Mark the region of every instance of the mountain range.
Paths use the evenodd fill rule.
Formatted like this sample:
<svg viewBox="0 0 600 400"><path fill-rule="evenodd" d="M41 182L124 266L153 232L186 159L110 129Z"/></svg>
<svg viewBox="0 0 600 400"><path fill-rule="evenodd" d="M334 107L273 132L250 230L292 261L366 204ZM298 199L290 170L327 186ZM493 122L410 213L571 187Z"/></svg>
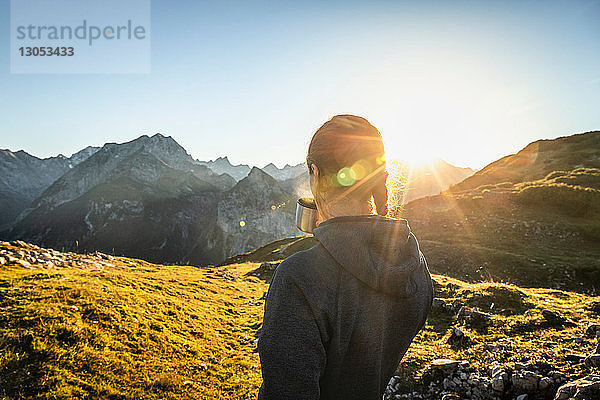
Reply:
<svg viewBox="0 0 600 400"><path fill-rule="evenodd" d="M108 143L101 147L89 147L68 158L61 156L41 160L22 151L14 153L4 149L0 169L0 197L3 207L1 237L10 240L19 239L59 249L82 251L102 251L147 259L155 262L204 264L219 262L230 256L247 251L283 237L298 234L294 219L297 197L311 196L307 169L302 163L278 168L271 163L262 168L231 164L226 156L209 162L196 160L170 136L156 135L144 135L125 143ZM396 185L391 194L403 200L438 193L471 174L471 169L458 168L439 160L433 173L431 169L410 170L410 185ZM392 179L401 181L407 177L392 175Z"/></svg>
<svg viewBox="0 0 600 400"><path fill-rule="evenodd" d="M57 179L84 160L96 152L99 148L90 146L68 157L61 155L44 159L33 156L21 150L15 152L5 149L0 150L0 230L12 221L47 188Z"/></svg>

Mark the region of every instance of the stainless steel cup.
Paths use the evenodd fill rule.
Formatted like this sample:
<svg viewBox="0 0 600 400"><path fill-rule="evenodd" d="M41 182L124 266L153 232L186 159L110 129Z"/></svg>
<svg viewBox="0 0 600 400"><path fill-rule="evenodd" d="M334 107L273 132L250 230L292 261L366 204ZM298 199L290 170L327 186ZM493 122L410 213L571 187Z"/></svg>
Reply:
<svg viewBox="0 0 600 400"><path fill-rule="evenodd" d="M318 214L316 204L314 198L305 197L298 199L297 203L296 214L296 224L299 230L308 233L312 233L316 225Z"/></svg>

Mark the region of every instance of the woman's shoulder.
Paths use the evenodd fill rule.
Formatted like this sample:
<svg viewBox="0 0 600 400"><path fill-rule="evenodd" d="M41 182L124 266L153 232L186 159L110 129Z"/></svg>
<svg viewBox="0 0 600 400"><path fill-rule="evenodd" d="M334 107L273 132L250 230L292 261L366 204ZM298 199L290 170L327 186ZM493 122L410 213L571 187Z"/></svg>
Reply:
<svg viewBox="0 0 600 400"><path fill-rule="evenodd" d="M319 242L315 245L308 249L296 252L288 257L279 264L276 270L276 274L294 280L300 280L303 282L316 280L317 279L322 281L337 277L339 273L339 267L323 246Z"/></svg>

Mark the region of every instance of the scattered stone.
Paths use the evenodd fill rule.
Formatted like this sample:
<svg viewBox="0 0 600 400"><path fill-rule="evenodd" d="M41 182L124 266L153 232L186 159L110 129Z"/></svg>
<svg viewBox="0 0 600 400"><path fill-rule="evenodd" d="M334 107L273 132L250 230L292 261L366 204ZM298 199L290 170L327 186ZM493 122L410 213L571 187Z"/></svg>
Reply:
<svg viewBox="0 0 600 400"><path fill-rule="evenodd" d="M511 376L511 381L513 386L517 392L527 392L531 393L536 391L538 386L539 376L534 372L526 370L522 371L514 372Z"/></svg>
<svg viewBox="0 0 600 400"><path fill-rule="evenodd" d="M440 371L446 374L450 374L456 370L460 364L460 361L453 360L447 359L435 359L431 364L431 369L434 371Z"/></svg>
<svg viewBox="0 0 600 400"><path fill-rule="evenodd" d="M564 373L554 370L548 373L548 376L554 380L556 382L560 384L566 382L567 380L567 378Z"/></svg>
<svg viewBox="0 0 600 400"><path fill-rule="evenodd" d="M551 388L554 384L554 382L552 378L548 377L541 377L538 383L538 387L540 391L546 391Z"/></svg>
<svg viewBox="0 0 600 400"><path fill-rule="evenodd" d="M585 365L589 366L590 367L600 367L600 354L592 354L585 359Z"/></svg>
<svg viewBox="0 0 600 400"><path fill-rule="evenodd" d="M600 333L600 324L595 324L595 323L589 325L586 330L586 336L594 338L596 337L597 333Z"/></svg>
<svg viewBox="0 0 600 400"><path fill-rule="evenodd" d="M573 353L565 355L565 359L566 361L571 363L578 364L584 362L587 357L586 355L580 354L571 354Z"/></svg>
<svg viewBox="0 0 600 400"><path fill-rule="evenodd" d="M268 262L263 262L262 264L261 262L260 268L267 270L274 271L276 271L275 270L279 264L280 263Z"/></svg>
<svg viewBox="0 0 600 400"><path fill-rule="evenodd" d="M518 396L517 395L516 400L526 400L528 399L528 395L527 394L523 394Z"/></svg>
<svg viewBox="0 0 600 400"><path fill-rule="evenodd" d="M432 309L441 309L445 308L446 304L446 303L443 299L439 298L433 298L432 303Z"/></svg>
<svg viewBox="0 0 600 400"><path fill-rule="evenodd" d="M25 268L32 268L32 267L31 263L25 260L21 259L17 259L16 262L19 265Z"/></svg>
<svg viewBox="0 0 600 400"><path fill-rule="evenodd" d="M457 315L458 321L463 321L466 325L470 326L479 327L485 327L491 324L492 320L490 314L486 313L474 308L472 309L464 306L460 308L460 309Z"/></svg>
<svg viewBox="0 0 600 400"><path fill-rule="evenodd" d="M484 349L490 352L511 352L514 344L510 339L506 338L502 338L497 341L498 342L490 343L484 343Z"/></svg>
<svg viewBox="0 0 600 400"><path fill-rule="evenodd" d="M438 298L434 298L432 304L432 310L453 313L456 311L454 306L450 303L445 301L444 299Z"/></svg>
<svg viewBox="0 0 600 400"><path fill-rule="evenodd" d="M559 388L553 400L568 400L566 399L583 400L600 399L600 375L592 374L583 378L567 383Z"/></svg>
<svg viewBox="0 0 600 400"><path fill-rule="evenodd" d="M492 377L491 386L494 391L502 393L506 389L509 382L509 377L508 373L503 370L499 367L494 367L492 370Z"/></svg>
<svg viewBox="0 0 600 400"><path fill-rule="evenodd" d="M460 328L456 327L452 327L450 336L447 341L452 349L457 350L468 346L471 342L470 338L466 336Z"/></svg>
<svg viewBox="0 0 600 400"><path fill-rule="evenodd" d="M535 366L533 364L529 363L524 363L516 362L515 365L515 370L535 370Z"/></svg>
<svg viewBox="0 0 600 400"><path fill-rule="evenodd" d="M560 326L564 325L567 321L567 319L556 312L546 309L542 309L541 313L544 319L553 326Z"/></svg>

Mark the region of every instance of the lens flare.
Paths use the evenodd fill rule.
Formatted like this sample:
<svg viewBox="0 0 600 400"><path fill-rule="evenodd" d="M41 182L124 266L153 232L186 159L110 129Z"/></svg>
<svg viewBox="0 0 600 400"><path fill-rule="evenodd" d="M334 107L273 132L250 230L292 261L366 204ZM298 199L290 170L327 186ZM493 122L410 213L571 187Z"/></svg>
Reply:
<svg viewBox="0 0 600 400"><path fill-rule="evenodd" d="M351 167L344 167L338 171L337 178L337 180L341 186L349 186L353 185L356 181L357 180L355 174L355 173Z"/></svg>

